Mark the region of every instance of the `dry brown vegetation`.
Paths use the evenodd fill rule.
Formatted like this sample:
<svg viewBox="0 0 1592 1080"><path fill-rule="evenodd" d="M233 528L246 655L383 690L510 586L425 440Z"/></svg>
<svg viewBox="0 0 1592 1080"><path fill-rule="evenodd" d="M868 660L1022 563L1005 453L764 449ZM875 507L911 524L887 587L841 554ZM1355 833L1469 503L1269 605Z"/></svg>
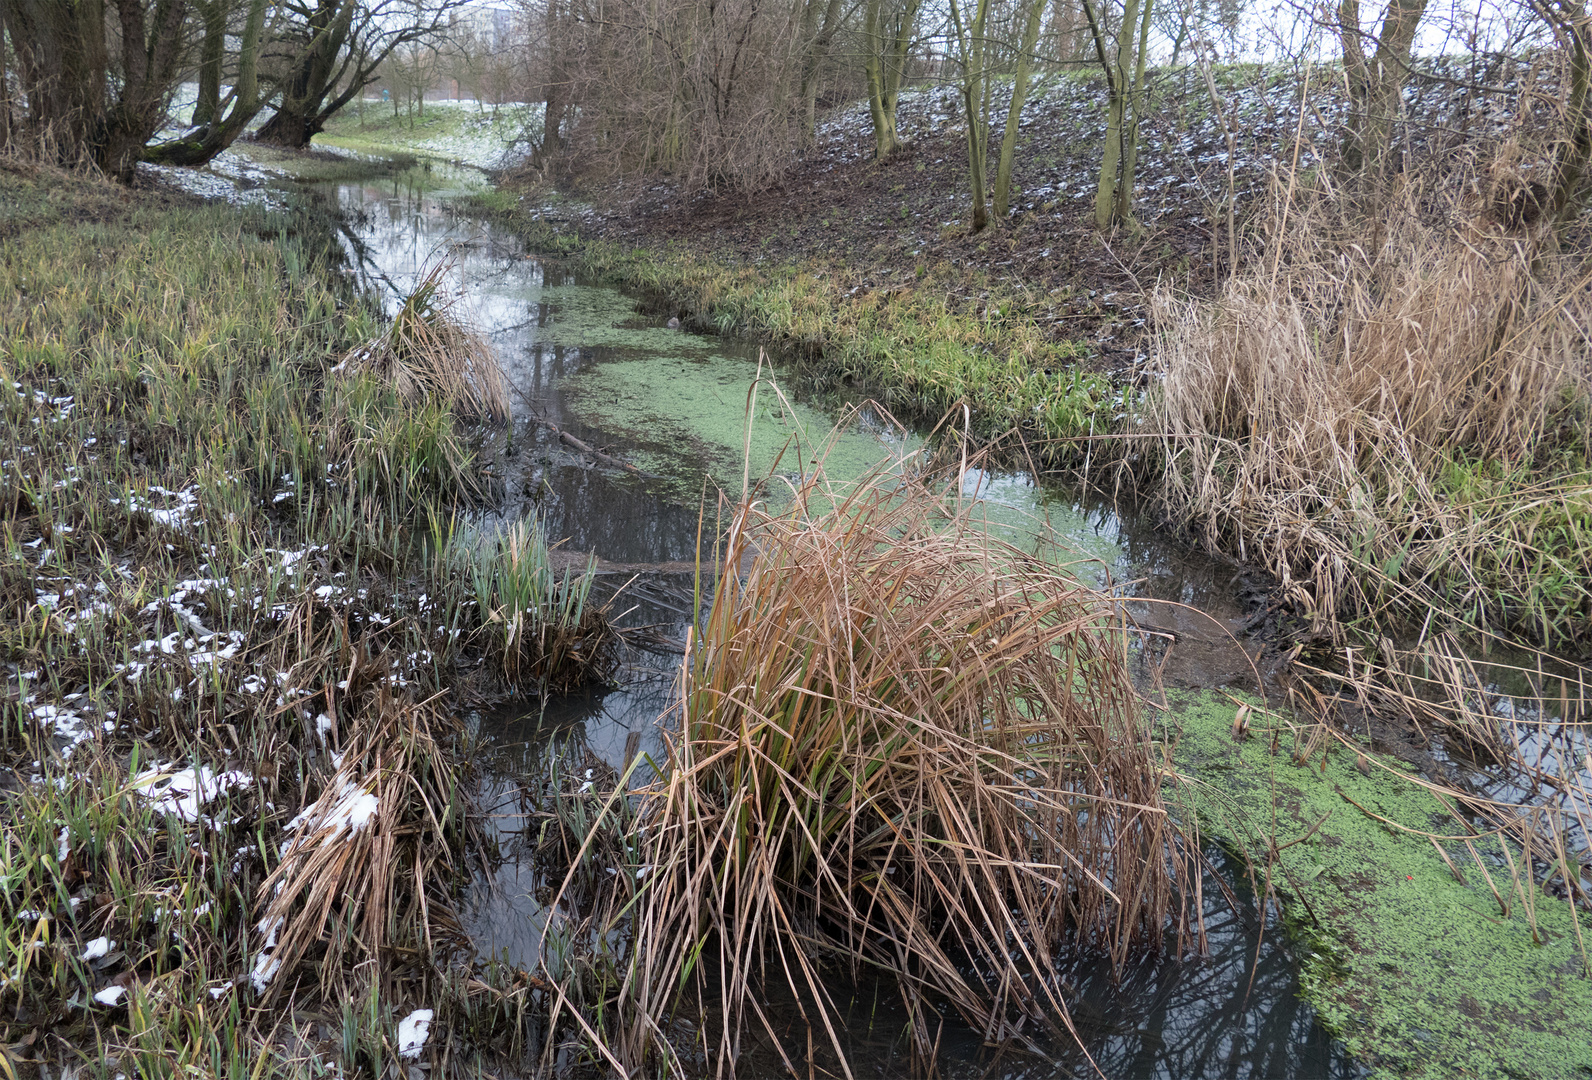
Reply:
<svg viewBox="0 0 1592 1080"><path fill-rule="evenodd" d="M449 292L445 283L453 263L445 258L434 261L403 301L389 325L379 335L351 352L339 370L372 371L389 380L402 399L409 402L437 402L453 407L461 416L501 423L509 417L509 390L491 346L457 311L462 298Z"/></svg>
<svg viewBox="0 0 1592 1080"><path fill-rule="evenodd" d="M620 1014L607 1039L612 1061L634 1067L670 1049L664 1033L683 990L703 1016L702 1049L715 1061L732 1062L748 1029L775 1032L759 1001L762 980L786 984L802 1005L812 1044L832 1046L845 1068L834 1003L819 969L838 963L854 976L882 972L900 989L921 1061L933 1055L936 1001L947 1001L992 1042L1030 1044L1039 1033L1071 1027L1053 962L1062 948L1099 949L1120 963L1133 943L1156 943L1187 914L1176 901L1188 867L1159 793L1166 773L1130 687L1106 602L1042 560L989 539L961 511L952 485L882 473L842 491L815 477L798 490L792 509L775 514L753 500L737 506L720 561L747 571L724 576L684 664L684 687L662 777L641 795L637 885L615 900L633 935L615 973Z"/></svg>
<svg viewBox="0 0 1592 1080"><path fill-rule="evenodd" d="M1587 411L1592 382L1586 354L1592 306L1587 265L1578 254L1556 252L1548 234L1526 235L1491 222L1475 204L1450 203L1435 221L1413 188L1401 192L1371 217L1323 177L1295 189L1280 182L1248 266L1211 302L1156 294L1154 355L1163 382L1142 400L1132 440L1168 519L1188 522L1209 545L1263 563L1324 633L1355 613L1429 624L1432 609L1481 629L1516 630L1555 647L1584 643L1592 632L1588 523L1592 508Z"/></svg>

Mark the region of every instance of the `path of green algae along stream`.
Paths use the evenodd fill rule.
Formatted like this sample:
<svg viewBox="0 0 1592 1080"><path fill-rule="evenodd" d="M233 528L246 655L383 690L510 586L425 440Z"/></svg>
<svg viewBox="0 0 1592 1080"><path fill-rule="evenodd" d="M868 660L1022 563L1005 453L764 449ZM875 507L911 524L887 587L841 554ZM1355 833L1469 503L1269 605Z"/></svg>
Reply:
<svg viewBox="0 0 1592 1080"><path fill-rule="evenodd" d="M1257 874L1265 876L1267 836L1281 849L1271 875L1300 948L1303 984L1323 1023L1383 1077L1570 1078L1592 1076L1592 979L1588 979L1568 904L1534 886L1539 945L1520 902L1505 916L1464 844L1449 844L1447 853L1466 878L1460 882L1431 841L1373 820L1361 808L1420 832L1454 836L1464 829L1433 795L1409 779L1410 767L1365 749L1366 771L1355 753L1333 738L1303 766L1294 761L1305 725L1291 725L1256 699L1222 693L1169 690L1158 726L1173 746L1177 771L1194 781L1173 795L1194 810L1205 833L1252 857ZM1509 869L1500 862L1487 868L1504 899L1512 898ZM1239 704L1251 706L1250 734L1241 740L1232 734ZM1592 941L1592 916L1581 913L1581 935Z"/></svg>

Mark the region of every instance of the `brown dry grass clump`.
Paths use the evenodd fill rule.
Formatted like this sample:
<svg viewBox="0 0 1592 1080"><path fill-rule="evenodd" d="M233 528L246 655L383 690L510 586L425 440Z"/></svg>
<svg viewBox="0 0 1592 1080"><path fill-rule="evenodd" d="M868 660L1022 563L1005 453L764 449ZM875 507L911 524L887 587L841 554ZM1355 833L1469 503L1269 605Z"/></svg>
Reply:
<svg viewBox="0 0 1592 1080"><path fill-rule="evenodd" d="M1393 199L1369 222L1323 180L1308 190L1277 193L1249 269L1233 278L1214 302L1189 301L1161 291L1153 301L1162 384L1141 402L1132 441L1138 467L1165 470L1155 481L1166 518L1187 523L1210 545L1266 565L1323 631L1355 612L1423 620L1432 608L1477 628L1520 631L1543 644L1562 645L1592 638L1592 483L1587 474L1592 296L1585 262L1450 205L1435 217L1412 189Z"/></svg>
<svg viewBox="0 0 1592 1080"><path fill-rule="evenodd" d="M374 371L388 378L405 401L441 401L465 417L501 423L509 416L509 387L490 345L456 310L460 297L447 291L445 278L452 267L448 259L441 259L422 275L382 335L354 350L338 368Z"/></svg>
<svg viewBox="0 0 1592 1080"><path fill-rule="evenodd" d="M1063 947L1095 948L1121 962L1132 944L1162 939L1183 873L1177 830L1160 804L1164 765L1138 710L1104 600L1056 568L988 537L956 506L955 490L882 473L845 492L811 480L784 513L750 501L738 507L719 564L747 570L724 576L685 662L683 693L664 776L642 797L639 895L631 902L633 941L619 994L623 1013L609 1050L631 1066L667 1048L662 1031L683 990L705 1011L704 1050L729 1069L748 1025L774 1033L755 988L764 978L786 983L804 1007L812 1042L833 1047L845 1069L834 1004L819 973L824 964L893 978L911 1018L916 1054L932 1055L939 1001L947 1001L992 1041L1031 1043L1039 1031L1071 1028L1052 964Z"/></svg>
<svg viewBox="0 0 1592 1080"><path fill-rule="evenodd" d="M433 701L417 703L391 693L383 665L366 665L380 670L372 701L359 711L344 740L337 740L336 718L324 713L328 743L343 743L318 797L289 822L279 862L259 891L263 913L256 928L263 940L251 976L258 993L268 1001L295 984L299 962L315 951L321 991L329 1000L347 999L352 989L340 982L351 972L373 963L362 983L386 982L396 957L407 952L425 973L447 965L445 959L468 944L453 914L446 888L464 868L455 865L454 851L479 850L482 842L466 812L469 798L452 744L461 734L460 720ZM437 940L438 934L452 929L454 940ZM351 678L372 677L356 669Z"/></svg>

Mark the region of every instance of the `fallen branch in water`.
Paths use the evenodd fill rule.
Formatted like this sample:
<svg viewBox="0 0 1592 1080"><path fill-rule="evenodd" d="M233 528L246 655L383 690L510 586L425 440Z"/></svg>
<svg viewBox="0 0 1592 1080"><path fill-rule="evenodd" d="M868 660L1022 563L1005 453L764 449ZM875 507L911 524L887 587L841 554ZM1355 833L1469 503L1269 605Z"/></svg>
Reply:
<svg viewBox="0 0 1592 1080"><path fill-rule="evenodd" d="M551 421L533 416L532 420L556 434L561 442L596 459L600 462L626 471L638 476L646 476L643 472L633 465L618 458L596 449Z"/></svg>

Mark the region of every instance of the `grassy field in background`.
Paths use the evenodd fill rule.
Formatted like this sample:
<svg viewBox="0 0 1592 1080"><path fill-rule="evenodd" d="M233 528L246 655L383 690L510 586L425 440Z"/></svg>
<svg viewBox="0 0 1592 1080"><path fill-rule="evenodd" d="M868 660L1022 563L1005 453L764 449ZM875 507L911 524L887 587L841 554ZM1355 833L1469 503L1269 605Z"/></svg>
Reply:
<svg viewBox="0 0 1592 1080"><path fill-rule="evenodd" d="M537 137L539 108L514 102L497 106L447 100L427 101L421 113L395 111L390 102L365 101L362 108L347 108L333 117L312 143L317 146L331 146L372 154L405 153L484 168L498 168L516 158L516 148Z"/></svg>

